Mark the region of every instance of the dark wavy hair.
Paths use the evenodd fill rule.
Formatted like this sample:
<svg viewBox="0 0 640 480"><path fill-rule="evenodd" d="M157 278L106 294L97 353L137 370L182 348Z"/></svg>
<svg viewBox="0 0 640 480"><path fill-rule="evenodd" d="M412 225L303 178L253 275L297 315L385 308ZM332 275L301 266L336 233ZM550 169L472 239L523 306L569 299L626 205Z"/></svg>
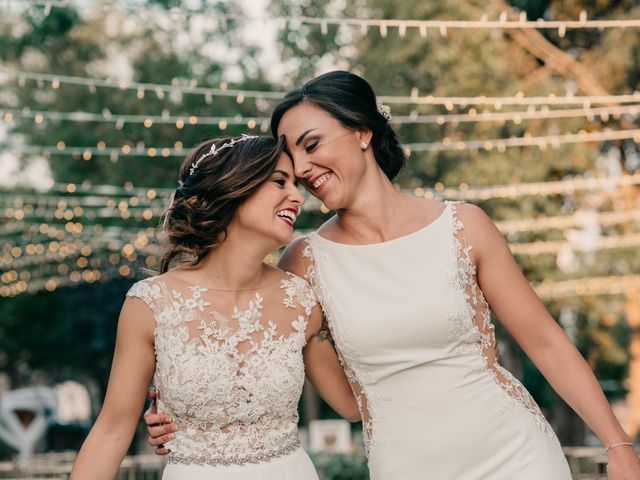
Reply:
<svg viewBox="0 0 640 480"><path fill-rule="evenodd" d="M227 238L227 229L239 206L270 178L284 149L284 136L278 140L264 136L238 141L242 137L218 138L199 144L187 155L180 168L179 179L179 187L176 191L172 202L163 215L163 236L167 245L160 262L160 273L166 272L174 259L178 257L194 266L201 262L210 250ZM211 151L213 145L220 150L214 155L203 156ZM233 141L237 141L233 146L220 149L223 145ZM191 174L193 166L197 166Z"/></svg>
<svg viewBox="0 0 640 480"><path fill-rule="evenodd" d="M354 130L364 128L368 129L373 133L371 144L376 160L378 164L390 180L396 176L406 162L406 155L395 132L387 120L378 110L376 96L372 88L366 80L354 74L344 71L333 71L317 77L311 80L298 89L289 92L275 108L271 117L271 133L277 139L277 130L282 117L289 109L303 102L309 102L321 108L338 120L347 128Z"/></svg>

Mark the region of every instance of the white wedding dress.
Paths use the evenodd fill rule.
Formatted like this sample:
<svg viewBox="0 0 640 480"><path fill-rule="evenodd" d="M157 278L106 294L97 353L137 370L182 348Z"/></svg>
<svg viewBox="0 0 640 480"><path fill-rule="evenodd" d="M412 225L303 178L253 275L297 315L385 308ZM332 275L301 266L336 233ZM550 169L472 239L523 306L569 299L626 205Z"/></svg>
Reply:
<svg viewBox="0 0 640 480"><path fill-rule="evenodd" d="M377 244L355 245L336 243L314 233L307 235L302 253L307 266L307 275L324 310L336 346L361 408L371 480L571 480L571 475L557 438L533 399L517 379L499 365L494 355L495 338L488 305L476 281L476 271L465 239L464 226L457 215L457 204L448 202L437 220L417 231L399 238ZM509 286L505 285L504 295L509 295Z"/></svg>
<svg viewBox="0 0 640 480"><path fill-rule="evenodd" d="M297 408L304 380L304 368L302 355L308 318L316 302L314 294L307 283L296 275L283 273L281 284L246 294L251 298L244 307L222 308L224 294L165 275L149 278L135 283L126 295L142 299L150 309L156 321L155 338L156 365L154 383L159 393L158 410L169 414L179 427L174 439L165 446L171 450L162 479L168 480L318 480L312 461L300 445L297 428L298 419Z"/></svg>

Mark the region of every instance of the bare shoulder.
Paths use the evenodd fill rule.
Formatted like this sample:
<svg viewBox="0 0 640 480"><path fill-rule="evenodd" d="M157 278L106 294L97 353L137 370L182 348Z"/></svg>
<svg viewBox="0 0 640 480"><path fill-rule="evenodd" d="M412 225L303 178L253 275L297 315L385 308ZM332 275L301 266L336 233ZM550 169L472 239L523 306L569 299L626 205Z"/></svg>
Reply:
<svg viewBox="0 0 640 480"><path fill-rule="evenodd" d="M464 229L464 236L467 242L472 248L473 253L477 260L484 255L495 251L495 249L503 249L506 245L506 241L494 223L481 207L467 203L456 204L456 211L458 219L462 222Z"/></svg>
<svg viewBox="0 0 640 480"><path fill-rule="evenodd" d="M471 231L480 231L480 233L489 229L494 229L496 228L489 216L485 212L483 209L476 205L468 203L458 203L455 208L459 219L463 222L465 229L469 233L474 233Z"/></svg>

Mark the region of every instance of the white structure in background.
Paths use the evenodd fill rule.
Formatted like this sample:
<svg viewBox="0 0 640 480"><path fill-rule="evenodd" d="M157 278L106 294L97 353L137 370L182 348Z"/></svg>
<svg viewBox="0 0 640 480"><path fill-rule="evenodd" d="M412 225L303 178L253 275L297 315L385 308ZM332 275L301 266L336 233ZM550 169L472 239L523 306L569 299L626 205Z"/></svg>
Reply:
<svg viewBox="0 0 640 480"><path fill-rule="evenodd" d="M56 385L55 390L57 403L56 414L56 422L63 424L88 424L91 419L91 404L89 392L84 386L76 382L69 381Z"/></svg>
<svg viewBox="0 0 640 480"><path fill-rule="evenodd" d="M335 419L337 420L314 420L310 422L309 429L309 442L310 450L315 453L321 452L340 453L351 453L353 450L351 439L350 424L345 420Z"/></svg>
<svg viewBox="0 0 640 480"><path fill-rule="evenodd" d="M32 387L10 390L0 394L0 440L17 450L21 459L33 453L37 442L42 439L50 425L54 423L63 424L82 424L90 422L91 414L90 396L86 388L79 383L68 381L53 387Z"/></svg>
<svg viewBox="0 0 640 480"><path fill-rule="evenodd" d="M566 273L574 273L579 269L580 264L575 252L578 251L585 253L584 260L585 264L591 265L595 262L595 257L594 253L597 248L602 233L597 211L593 210L579 210L575 215L579 219L580 229L568 229L565 234L568 243L559 249L556 259L556 263L559 269Z"/></svg>
<svg viewBox="0 0 640 480"><path fill-rule="evenodd" d="M42 438L53 419L56 401L54 390L49 387L29 387L5 392L0 397L0 439L18 451L21 458L32 453L37 442ZM25 412L33 418L25 425L17 412Z"/></svg>

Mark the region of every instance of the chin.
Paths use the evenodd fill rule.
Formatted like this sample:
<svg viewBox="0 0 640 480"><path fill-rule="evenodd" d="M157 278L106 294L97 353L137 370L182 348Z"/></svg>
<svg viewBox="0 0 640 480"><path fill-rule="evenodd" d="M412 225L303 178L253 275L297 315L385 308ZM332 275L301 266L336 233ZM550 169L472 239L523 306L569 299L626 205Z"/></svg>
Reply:
<svg viewBox="0 0 640 480"><path fill-rule="evenodd" d="M292 241L293 237L293 232L292 230L286 233L279 232L271 237L272 240L277 249L287 245Z"/></svg>

